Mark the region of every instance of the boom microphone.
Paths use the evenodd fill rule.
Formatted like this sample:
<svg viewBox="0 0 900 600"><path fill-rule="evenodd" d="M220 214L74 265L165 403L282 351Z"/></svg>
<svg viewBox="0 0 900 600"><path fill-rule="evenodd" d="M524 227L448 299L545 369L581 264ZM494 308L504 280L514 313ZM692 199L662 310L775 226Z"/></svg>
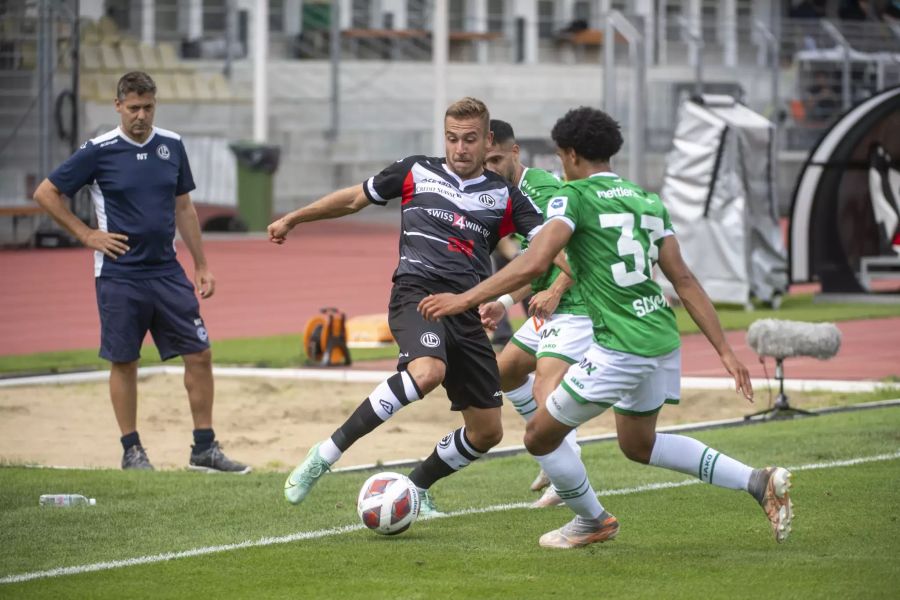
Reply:
<svg viewBox="0 0 900 600"><path fill-rule="evenodd" d="M747 332L747 343L758 355L779 358L802 356L814 357L823 360L833 357L840 349L841 332L833 323L812 323L772 319L760 319L751 324Z"/></svg>

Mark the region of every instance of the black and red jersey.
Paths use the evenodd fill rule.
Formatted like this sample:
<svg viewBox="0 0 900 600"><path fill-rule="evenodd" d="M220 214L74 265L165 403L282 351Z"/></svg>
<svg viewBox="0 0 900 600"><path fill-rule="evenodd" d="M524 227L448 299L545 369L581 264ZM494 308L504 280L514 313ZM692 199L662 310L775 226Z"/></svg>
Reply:
<svg viewBox="0 0 900 600"><path fill-rule="evenodd" d="M365 193L371 202L381 205L394 198L401 198L401 215L400 259L393 278L409 275L443 282L452 290L462 292L472 287L492 274L490 255L500 239L515 231L530 240L544 223L542 213L529 198L500 176L488 171L471 180L462 180L448 168L445 159L418 155L405 158L391 165L364 183Z"/></svg>

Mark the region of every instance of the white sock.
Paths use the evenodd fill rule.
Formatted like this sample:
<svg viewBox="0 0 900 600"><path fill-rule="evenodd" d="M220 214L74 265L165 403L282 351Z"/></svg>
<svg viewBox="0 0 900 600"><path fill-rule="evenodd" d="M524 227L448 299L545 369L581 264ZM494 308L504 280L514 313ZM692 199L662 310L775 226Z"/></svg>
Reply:
<svg viewBox="0 0 900 600"><path fill-rule="evenodd" d="M598 499L588 479L586 470L578 454L566 443L562 443L557 449L546 455L534 457L550 478L557 492L571 510L583 518L596 519L605 511Z"/></svg>
<svg viewBox="0 0 900 600"><path fill-rule="evenodd" d="M577 436L576 431L574 428L564 439L564 443L568 444L580 458L582 450L580 446L577 442Z"/></svg>
<svg viewBox="0 0 900 600"><path fill-rule="evenodd" d="M537 404L533 397L533 388L535 377L534 373L530 373L527 377L526 382L521 386L510 391L504 392L507 398L513 406L516 411L524 418L526 422L532 418L537 408Z"/></svg>
<svg viewBox="0 0 900 600"><path fill-rule="evenodd" d="M369 396L368 399L375 413L381 421L386 421L404 406L421 398L412 377L405 370L396 373L378 385Z"/></svg>
<svg viewBox="0 0 900 600"><path fill-rule="evenodd" d="M657 433L649 464L699 477L701 481L729 489L748 490L749 479L754 469L721 453L692 438L673 434Z"/></svg>
<svg viewBox="0 0 900 600"><path fill-rule="evenodd" d="M450 467L454 470L459 470L469 465L472 461L476 460L485 454L474 447L468 439L465 433L465 427L461 427L445 436L436 447L436 451L439 458Z"/></svg>
<svg viewBox="0 0 900 600"><path fill-rule="evenodd" d="M319 445L319 455L331 465L332 465L340 459L342 455L342 451L337 447L330 436Z"/></svg>

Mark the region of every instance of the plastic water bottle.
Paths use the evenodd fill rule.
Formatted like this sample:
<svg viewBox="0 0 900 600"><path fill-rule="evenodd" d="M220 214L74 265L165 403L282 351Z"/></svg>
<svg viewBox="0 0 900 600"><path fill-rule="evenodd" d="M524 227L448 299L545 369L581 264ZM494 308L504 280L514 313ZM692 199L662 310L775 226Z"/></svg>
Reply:
<svg viewBox="0 0 900 600"><path fill-rule="evenodd" d="M94 506L97 501L93 498L88 498L79 494L46 494L40 496L39 505L42 506L67 507L76 506Z"/></svg>

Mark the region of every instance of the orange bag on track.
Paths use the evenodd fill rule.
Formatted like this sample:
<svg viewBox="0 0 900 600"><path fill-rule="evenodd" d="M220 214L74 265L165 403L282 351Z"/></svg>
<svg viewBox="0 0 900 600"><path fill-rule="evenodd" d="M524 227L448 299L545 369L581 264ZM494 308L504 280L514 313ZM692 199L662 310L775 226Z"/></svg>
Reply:
<svg viewBox="0 0 900 600"><path fill-rule="evenodd" d="M352 364L347 342L346 325L346 315L334 307L327 307L321 309L319 314L312 317L306 324L304 331L303 346L307 356L306 364L318 366L344 366Z"/></svg>

